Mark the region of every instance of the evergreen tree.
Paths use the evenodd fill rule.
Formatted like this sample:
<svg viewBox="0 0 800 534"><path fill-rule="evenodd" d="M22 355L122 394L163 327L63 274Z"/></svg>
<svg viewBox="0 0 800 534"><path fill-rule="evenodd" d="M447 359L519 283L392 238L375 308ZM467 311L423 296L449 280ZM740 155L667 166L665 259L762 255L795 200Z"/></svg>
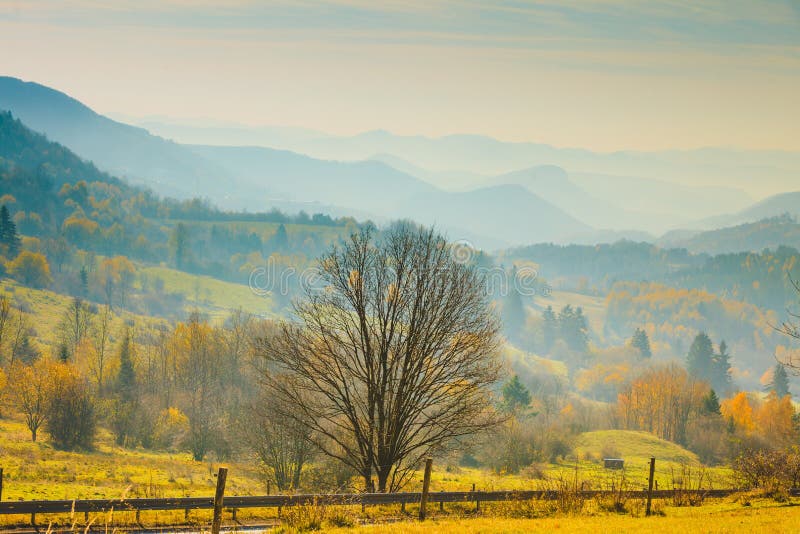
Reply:
<svg viewBox="0 0 800 534"><path fill-rule="evenodd" d="M69 350L66 344L67 343L62 343L59 347L59 360L63 363L64 363L68 362L69 358Z"/></svg>
<svg viewBox="0 0 800 534"><path fill-rule="evenodd" d="M268 246L271 251L280 251L282 252L288 250L289 246L289 242L287 230L282 222L278 227L275 234L271 236L268 242Z"/></svg>
<svg viewBox="0 0 800 534"><path fill-rule="evenodd" d="M504 407L511 412L515 412L519 409L527 408L530 404L531 400L531 396L529 391L519 379L518 375L514 375L503 387L502 393L503 395Z"/></svg>
<svg viewBox="0 0 800 534"><path fill-rule="evenodd" d="M584 315L581 307L572 309L571 305L567 305L559 312L558 319L560 335L571 349L580 352L585 352L588 348L588 324Z"/></svg>
<svg viewBox="0 0 800 534"><path fill-rule="evenodd" d="M719 399L714 389L711 389L708 394L703 397L702 402L702 413L706 415L721 415L721 411Z"/></svg>
<svg viewBox="0 0 800 534"><path fill-rule="evenodd" d="M514 284L510 284L507 295L504 300L502 308L502 317L505 330L510 340L517 341L524 326L525 320L525 311L521 296L518 290ZM515 266L512 270L512 280L515 280L516 272Z"/></svg>
<svg viewBox="0 0 800 534"><path fill-rule="evenodd" d="M790 396L788 375L783 364L777 363L773 371L772 381L764 388L766 392L774 391L778 398L782 398L789 394Z"/></svg>
<svg viewBox="0 0 800 534"><path fill-rule="evenodd" d="M731 378L730 373L731 369L730 358L728 351L726 342L724 340L720 342L718 354L715 355L713 363L712 375L710 378L712 386L722 392L730 391L731 387Z"/></svg>
<svg viewBox="0 0 800 534"><path fill-rule="evenodd" d="M82 266L80 270L80 286L81 296L85 298L88 297L88 293L89 289L88 284L88 271L85 266Z"/></svg>
<svg viewBox="0 0 800 534"><path fill-rule="evenodd" d="M15 258L19 253L21 246L21 242L14 221L11 219L10 212L5 204L0 207L0 243L6 247L8 257Z"/></svg>
<svg viewBox="0 0 800 534"><path fill-rule="evenodd" d="M652 354L650 343L647 334L643 329L637 328L634 334L631 342L632 346L639 350L641 357L646 358L650 358Z"/></svg>
<svg viewBox="0 0 800 534"><path fill-rule="evenodd" d="M699 332L694 340L687 355L687 369L689 374L700 379L710 381L713 373L715 355L712 342L708 335L704 332Z"/></svg>
<svg viewBox="0 0 800 534"><path fill-rule="evenodd" d="M114 407L114 411L112 419L112 426L117 444L122 445L128 445L135 444L136 429L138 417L138 400L136 388L136 378L131 353L131 342L130 331L125 331L120 347L120 366L116 381L116 386L118 395Z"/></svg>
<svg viewBox="0 0 800 534"><path fill-rule="evenodd" d="M126 330L120 346L120 365L117 378L117 388L121 398L127 401L131 400L135 397L136 383L136 378L131 353L131 340L130 331Z"/></svg>
<svg viewBox="0 0 800 534"><path fill-rule="evenodd" d="M189 228L183 223L179 223L175 226L170 239L173 251L176 269L182 270L186 269L190 262Z"/></svg>
<svg viewBox="0 0 800 534"><path fill-rule="evenodd" d="M552 348L558 334L558 321L552 308L549 304L543 313L543 341L545 352L549 352Z"/></svg>

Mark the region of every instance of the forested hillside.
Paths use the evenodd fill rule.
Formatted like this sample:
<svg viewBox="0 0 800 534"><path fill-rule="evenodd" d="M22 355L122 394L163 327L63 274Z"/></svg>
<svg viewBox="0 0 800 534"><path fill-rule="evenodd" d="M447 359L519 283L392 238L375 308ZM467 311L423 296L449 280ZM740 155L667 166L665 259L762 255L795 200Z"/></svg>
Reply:
<svg viewBox="0 0 800 534"><path fill-rule="evenodd" d="M37 286L48 286L66 293L90 297L99 302L108 301L116 290L126 294L135 279L136 262L157 263L191 273L212 275L223 280L247 284L254 269L265 267L271 259L279 268L290 264L301 270L333 240L359 226L351 219L333 219L325 215L300 214L289 216L276 211L258 214L224 212L201 200L174 200L160 197L148 189L133 186L98 169L63 147L30 130L10 114L0 112L0 180L3 205L16 229L23 237L24 256L34 267L8 268L9 274ZM141 290L157 293L161 283L153 279L138 283ZM135 309L146 312L172 308L151 303Z"/></svg>

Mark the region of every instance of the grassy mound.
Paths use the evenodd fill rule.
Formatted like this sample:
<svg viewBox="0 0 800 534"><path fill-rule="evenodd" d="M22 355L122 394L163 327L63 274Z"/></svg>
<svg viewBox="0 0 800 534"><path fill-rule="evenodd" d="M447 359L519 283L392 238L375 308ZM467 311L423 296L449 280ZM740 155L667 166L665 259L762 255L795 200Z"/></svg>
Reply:
<svg viewBox="0 0 800 534"><path fill-rule="evenodd" d="M695 464L699 463L697 455L674 443L661 439L650 433L641 431L619 430L605 430L582 433L575 444L575 451L579 457L592 456L600 458L605 457L616 457L625 459L636 460L648 459L653 456L659 461Z"/></svg>

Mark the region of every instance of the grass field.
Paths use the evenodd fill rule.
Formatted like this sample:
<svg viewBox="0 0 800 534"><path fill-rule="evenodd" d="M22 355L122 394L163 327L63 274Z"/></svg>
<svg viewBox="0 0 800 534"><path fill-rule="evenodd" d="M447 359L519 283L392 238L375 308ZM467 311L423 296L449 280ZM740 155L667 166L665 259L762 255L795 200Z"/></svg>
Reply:
<svg viewBox="0 0 800 534"><path fill-rule="evenodd" d="M4 418L0 423L0 461L5 473L3 500L193 496L211 496L214 490L216 469L222 464L215 461L196 462L185 452L158 452L117 447L108 432L101 429L94 452L65 452L52 448L44 435L39 443L32 443L23 423ZM754 532L777 532L774 527L791 518L800 519L796 508L778 506L768 501L759 501L751 507L729 499L707 504L699 508L673 508L661 503L657 508L667 516L647 519L632 516L641 515L642 502L630 503L627 516L609 512L592 501L587 501L580 513L564 514L543 504L484 503L480 517L474 517L474 506L470 504L451 504L442 512L432 505L432 521L421 525L414 522L367 526L337 532L525 532L558 529L566 532L611 531L657 532L672 528L686 528L705 517L724 518L724 522L713 521L714 532L728 532L738 526L743 528L760 527L761 523L774 528ZM626 476L631 482L630 489L638 489L643 481L648 457L655 454L659 468L657 474L668 485L670 467L696 462L696 457L688 451L643 432L617 431L600 431L582 434L575 445L578 456L599 458L603 449L615 448L626 461ZM546 479L535 479L520 475L497 475L486 470L451 466L440 460L435 460L431 491L479 489L483 490L552 488L548 481L574 477L576 461L544 466ZM392 518L413 517L415 506L407 507L407 517L401 514L398 506L368 507L363 513L358 506L329 508L324 512L340 518L334 523L326 523L325 532L332 525L382 522ZM226 495L265 494L265 485L254 463L240 458L237 462L224 462L229 468ZM619 473L610 474L600 467L599 460L579 460L577 474L579 481L590 481L595 488L604 488L612 476L619 483ZM187 521L182 512L147 512L142 515L143 525L162 525L183 523ZM277 509L240 511L240 521L275 521ZM120 525L134 523L134 514L117 512L113 519L101 514L91 514L90 521ZM83 516L76 518L63 515L39 517L39 524L85 524ZM193 511L187 522L205 525L210 519L210 511ZM0 525L25 524L27 517L0 517ZM319 514L319 511L284 510L284 518L306 514ZM405 491L419 491L422 477L418 474ZM726 470L717 468L708 471L722 478Z"/></svg>
<svg viewBox="0 0 800 534"><path fill-rule="evenodd" d="M194 496L212 495L215 487L214 475L219 464L211 461L194 462L188 452L175 453L125 449L114 445L111 435L101 429L98 436L96 450L91 452L67 452L54 449L43 435L37 444L30 441L30 434L21 422L0 419L0 464L4 469L3 500L98 498ZM243 462L230 464L230 476L227 482L230 494L264 494L265 486L251 463Z"/></svg>
<svg viewBox="0 0 800 534"><path fill-rule="evenodd" d="M668 532L728 533L743 532L762 534L800 532L800 507L797 502L787 503L777 503L766 500L754 500L745 505L734 498L708 503L700 507L664 507L661 511L663 515L648 517L608 513L592 515L558 515L540 518L512 518L487 514L483 517L433 519L422 523L410 521L346 528L331 528L324 531L338 534L353 533L374 534L425 533L429 532L463 534L511 534L537 532L560 532L593 534L609 532L661 533Z"/></svg>
<svg viewBox="0 0 800 534"><path fill-rule="evenodd" d="M544 373L556 375L566 379L568 375L567 365L561 361L545 358L528 351L524 351L506 342L502 349L501 355L504 361L510 366L512 370L522 371L526 370L531 373Z"/></svg>
<svg viewBox="0 0 800 534"><path fill-rule="evenodd" d="M229 282L202 275L196 275L165 267L158 266L140 267L140 272L151 278L157 277L164 281L164 288L166 292L183 294L186 300L186 311L196 309L212 318L223 318L233 310L240 308L246 312L261 316L270 314L271 301L269 297L257 294L246 285Z"/></svg>
<svg viewBox="0 0 800 534"><path fill-rule="evenodd" d="M575 443L575 459L541 466L544 477L534 478L520 474L496 474L487 470L452 466L435 466L431 483L432 491L448 490L453 491L468 491L474 483L477 490L510 490L551 488L554 481L564 480L579 486L583 483L585 488L602 489L619 486L621 480L630 489L644 489L647 484L650 456L656 457L656 468L655 479L661 489L671 489L674 480L684 477L684 467L691 468L693 483L702 469L705 487L731 487L730 470L724 467L703 467L695 454L677 445L645 432L620 430L608 430L582 433ZM614 456L625 460L625 471L613 471L605 469L602 462L605 452L615 452ZM413 489L418 491L421 477L416 476Z"/></svg>
<svg viewBox="0 0 800 534"><path fill-rule="evenodd" d="M115 445L110 434L101 429L94 452L66 452L53 449L43 435L38 443L31 443L28 431L21 422L4 418L0 423L0 457L7 476L2 498L12 500L82 498L118 498L124 493L130 497L156 496L160 497L204 495L213 490L217 462L195 462L188 452L174 453L122 448ZM591 456L597 459L542 465L545 478L532 478L522 475L496 474L488 470L455 466L435 460L431 484L431 491L463 491L471 489L473 484L479 490L497 490L540 489L547 486L548 480L563 478L572 480L577 473L578 479L601 490L611 475L618 481L621 474L602 469L601 452L611 442L626 461L625 475L634 489L639 489L646 479L647 462L652 454L657 458L657 477L663 488L669 487L671 471L687 463L699 467L696 456L682 448L643 432L627 431L599 431L582 434L575 445L579 457ZM225 463L230 467L228 494L250 495L263 493L266 488L254 464L242 461ZM716 479L715 487L726 486L728 471L723 468L708 468L707 472ZM417 473L406 491L420 491L421 473Z"/></svg>
<svg viewBox="0 0 800 534"><path fill-rule="evenodd" d="M33 289L8 279L3 279L0 283L0 295L5 295L14 302L16 306L21 306L29 318L36 332L36 340L45 347L53 347L58 343L60 334L59 327L64 313L71 301L71 297L44 289ZM132 321L139 325L148 325L165 322L161 319L144 315L135 314L117 309L114 313L115 323L120 324L124 321Z"/></svg>

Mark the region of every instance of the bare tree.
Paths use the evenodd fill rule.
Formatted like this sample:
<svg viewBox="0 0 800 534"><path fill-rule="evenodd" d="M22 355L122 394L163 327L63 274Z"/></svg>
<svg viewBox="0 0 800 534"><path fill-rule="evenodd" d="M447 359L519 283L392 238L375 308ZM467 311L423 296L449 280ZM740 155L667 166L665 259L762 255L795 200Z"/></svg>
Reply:
<svg viewBox="0 0 800 534"><path fill-rule="evenodd" d="M307 463L313 458L315 448L308 433L311 429L304 425L297 425L294 420L283 415L281 410L275 409L276 399L266 394L241 411L243 415L238 423L240 434L247 445L255 454L268 477L274 480L279 490L284 491L298 489L302 472Z"/></svg>
<svg viewBox="0 0 800 534"><path fill-rule="evenodd" d="M260 350L273 367L263 375L268 394L275 396L280 414L312 430L313 441L326 454L357 470L368 489L373 488L373 473L377 475L378 491L395 491L407 481L423 457L497 422L490 408L489 386L498 381L498 321L485 296L483 279L473 266L456 261L442 235L400 223L377 238L369 228L353 235L345 245L335 247L320 259L318 273L322 288L306 287L306 299L293 305L297 322L282 324L277 335L261 339Z"/></svg>
<svg viewBox="0 0 800 534"><path fill-rule="evenodd" d="M107 355L108 342L113 321L113 317L110 306L106 305L98 315L98 321L94 333L94 340L95 348L93 361L90 362L90 370L96 383L98 393L102 396L105 390L106 382Z"/></svg>
<svg viewBox="0 0 800 534"><path fill-rule="evenodd" d="M0 364L3 364L3 347L10 329L12 310L9 299L3 294L0 298Z"/></svg>
<svg viewBox="0 0 800 534"><path fill-rule="evenodd" d="M24 363L29 363L38 356L36 351L31 351L30 341L35 334L31 321L28 315L19 310L14 315L14 323L10 326L14 329L7 333L11 335L10 352L10 363L13 364L19 360L24 360Z"/></svg>
<svg viewBox="0 0 800 534"><path fill-rule="evenodd" d="M70 303L62 318L60 327L62 338L62 342L67 349L70 356L73 356L81 342L89 333L91 326L92 313L87 303L78 297L74 297Z"/></svg>
<svg viewBox="0 0 800 534"><path fill-rule="evenodd" d="M185 412L189 418L189 432L187 438L187 444L191 450L195 460L201 461L213 445L213 432L218 424L221 402L218 375L220 360L218 354L219 349L216 334L212 327L201 319L198 312L193 312L187 323L179 323L173 335L172 344L176 352L177 378L184 398Z"/></svg>
<svg viewBox="0 0 800 534"><path fill-rule="evenodd" d="M775 329L786 336L795 340L800 340L800 322L794 322L792 321L800 319L800 313L795 313L790 311L789 314L792 317L784 322ZM788 356L784 360L779 362L780 363L794 371L795 373L800 372L800 362L797 357L790 352ZM792 278L790 278L792 284L796 292L800 295L800 282Z"/></svg>

